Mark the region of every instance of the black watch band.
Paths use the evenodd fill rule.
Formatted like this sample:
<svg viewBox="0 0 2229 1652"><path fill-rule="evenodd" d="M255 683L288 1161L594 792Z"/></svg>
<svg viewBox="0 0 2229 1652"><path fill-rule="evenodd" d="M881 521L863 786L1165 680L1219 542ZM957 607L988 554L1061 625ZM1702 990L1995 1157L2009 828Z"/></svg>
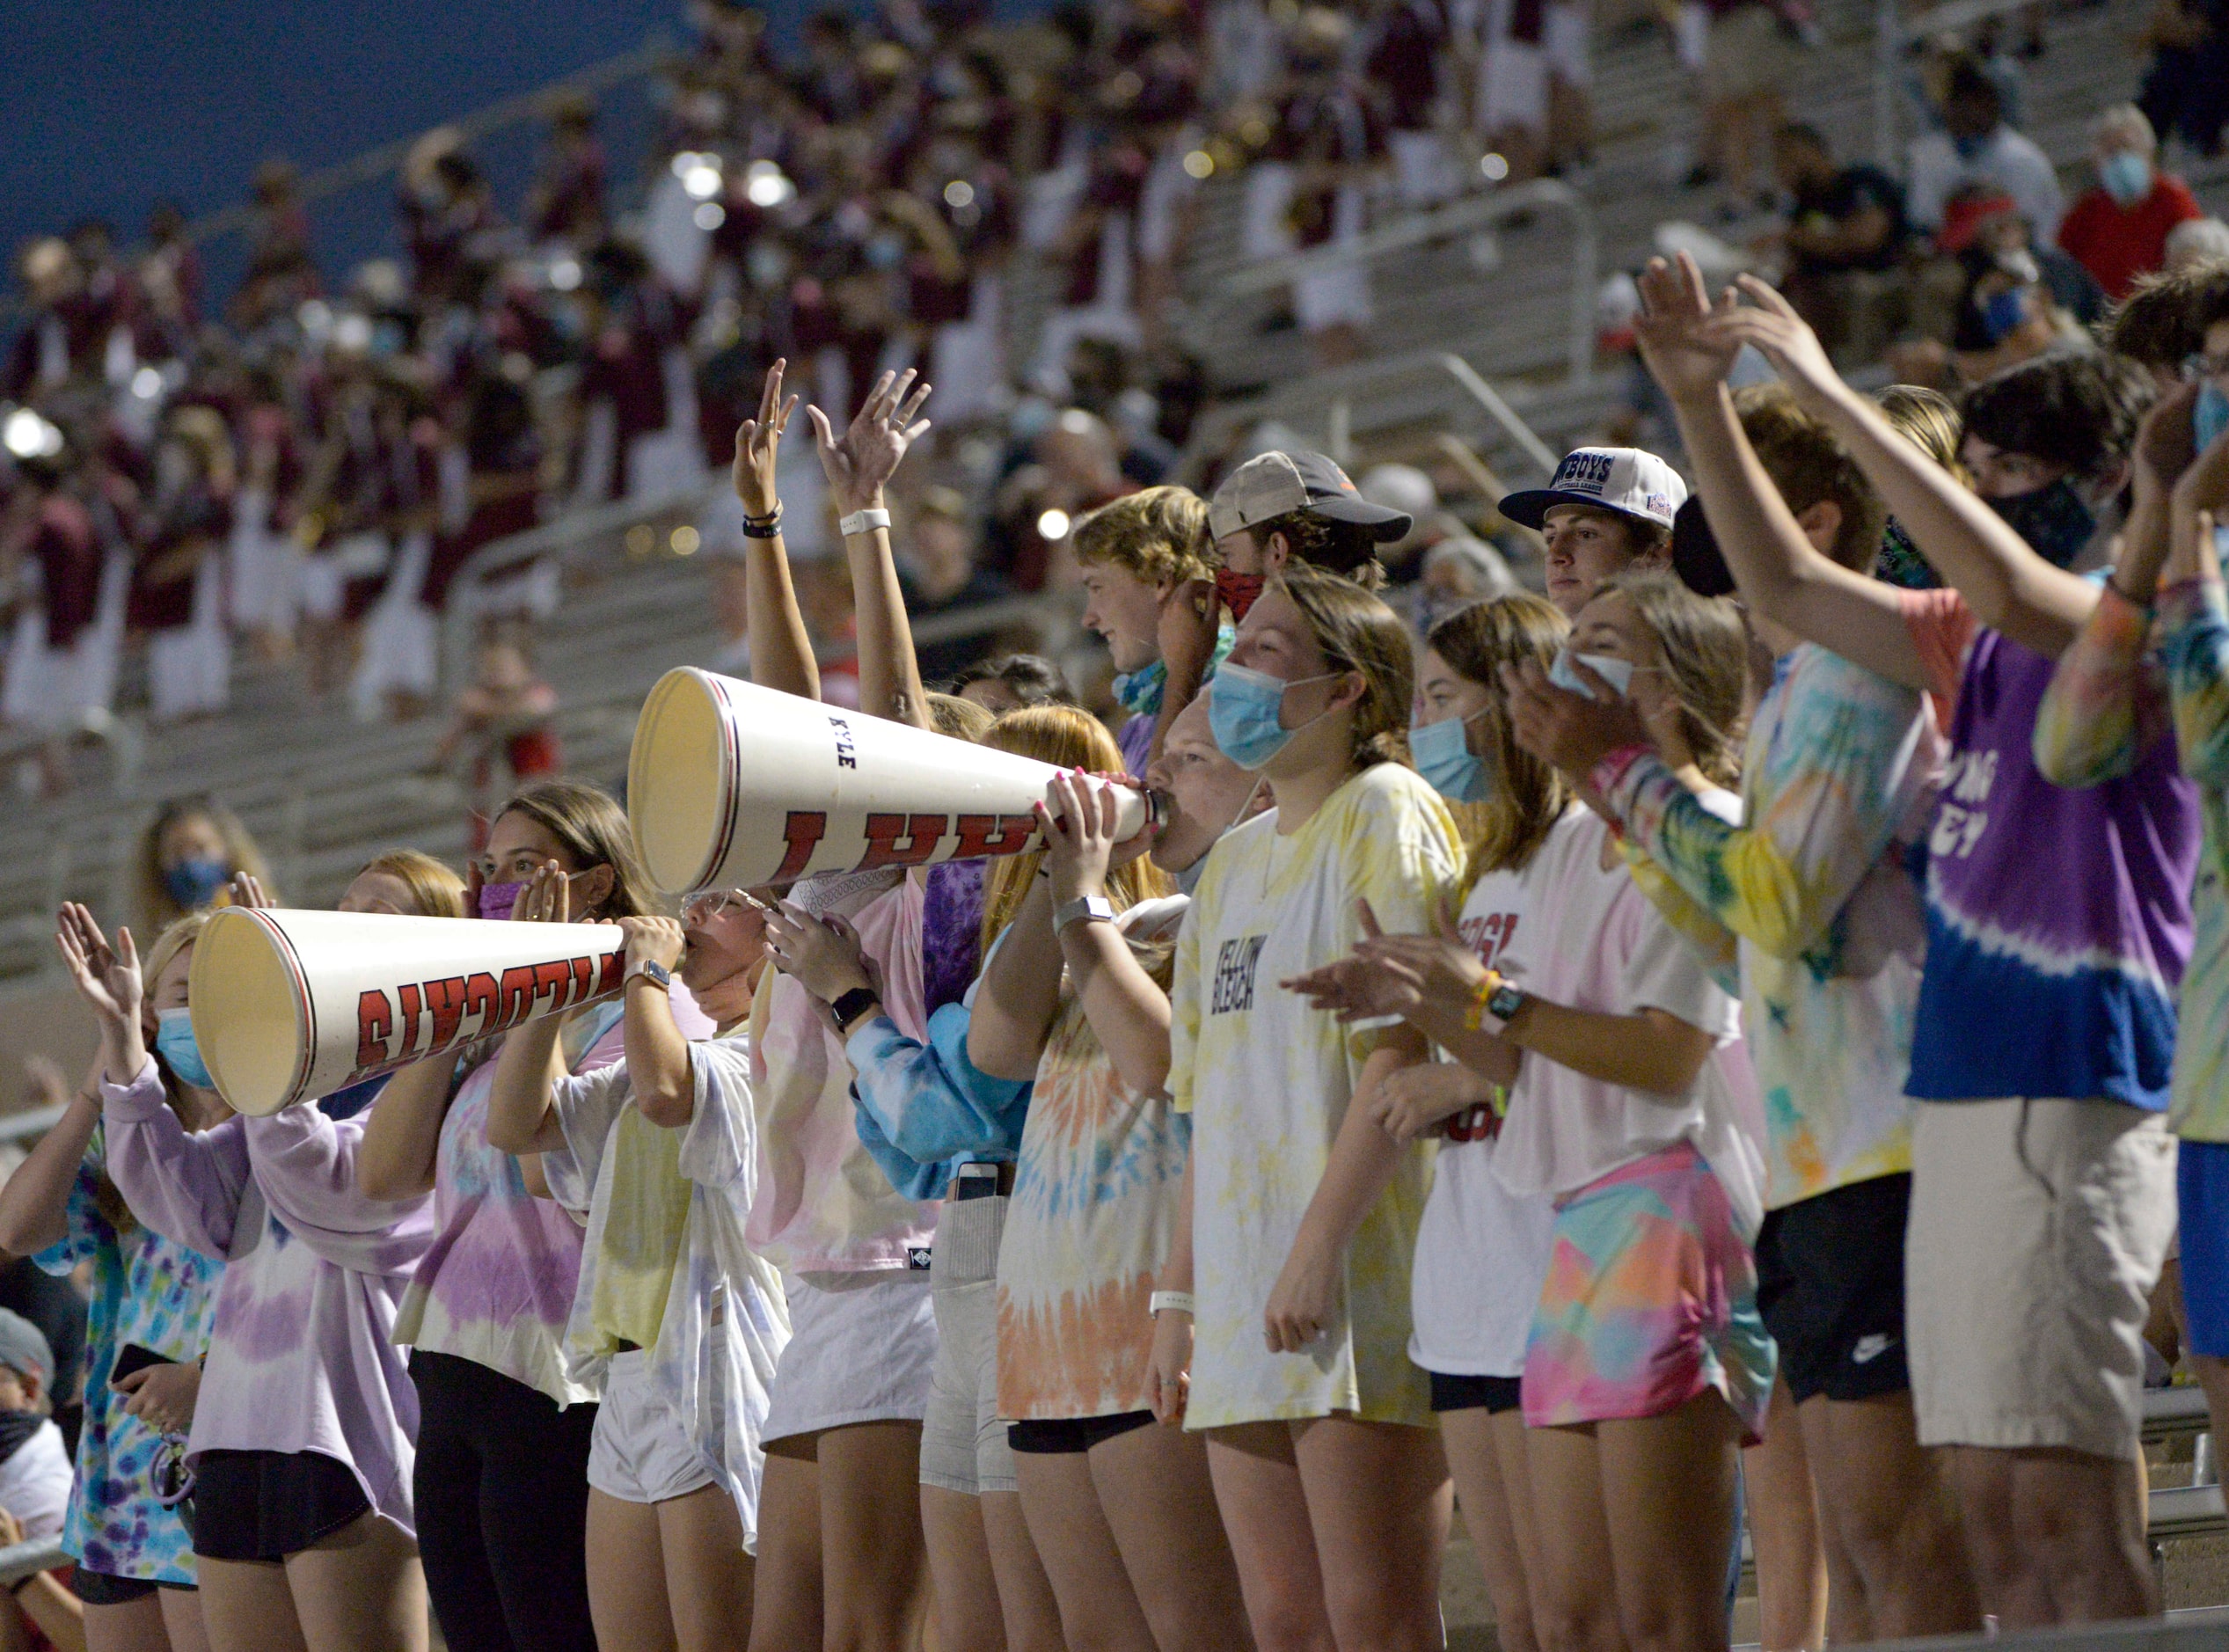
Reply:
<svg viewBox="0 0 2229 1652"><path fill-rule="evenodd" d="M870 987L856 987L846 990L831 1002L830 1008L835 1021L841 1034L848 1035L851 1024L879 1002L879 994Z"/></svg>

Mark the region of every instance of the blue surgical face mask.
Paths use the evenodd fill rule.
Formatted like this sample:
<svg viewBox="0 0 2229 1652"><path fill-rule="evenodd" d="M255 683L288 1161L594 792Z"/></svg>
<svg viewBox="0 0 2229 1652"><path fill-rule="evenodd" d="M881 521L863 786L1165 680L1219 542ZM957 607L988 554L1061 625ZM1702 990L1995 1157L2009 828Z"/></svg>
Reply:
<svg viewBox="0 0 2229 1652"><path fill-rule="evenodd" d="M203 858L179 860L164 872L164 889L182 909L191 911L207 908L230 879L230 870L223 861Z"/></svg>
<svg viewBox="0 0 2229 1652"><path fill-rule="evenodd" d="M1551 683L1589 698L1594 698L1593 689L1578 675L1572 663L1574 657L1604 679L1620 697L1627 696L1636 668L1630 662L1612 656L1596 654L1571 654L1568 650L1558 652L1548 674Z"/></svg>
<svg viewBox="0 0 2229 1652"><path fill-rule="evenodd" d="M2097 171L2101 186L2116 204L2126 209L2144 200L2151 191L2153 177L2152 165L2144 157L2126 150L2110 155L2098 164Z"/></svg>
<svg viewBox="0 0 2229 1652"><path fill-rule="evenodd" d="M2196 451L2203 454L2229 428L2229 392L2225 392L2219 384L2210 380L2203 384L2193 408L2193 428Z"/></svg>
<svg viewBox="0 0 2229 1652"><path fill-rule="evenodd" d="M1451 718L1427 724L1412 724L1409 744L1417 771L1445 800L1473 804L1484 801L1490 789L1484 763L1469 749L1466 731L1468 724L1485 713L1483 709L1466 718Z"/></svg>
<svg viewBox="0 0 2229 1652"><path fill-rule="evenodd" d="M2026 318L2026 308L2021 289L2010 289L1995 294L1980 305L1979 313L1984 332L1991 344L1999 342L2020 326Z"/></svg>
<svg viewBox="0 0 2229 1652"><path fill-rule="evenodd" d="M188 1008L174 1008L158 1012L157 1049L173 1073L184 1083L202 1089L215 1089L215 1082L197 1046Z"/></svg>
<svg viewBox="0 0 2229 1652"><path fill-rule="evenodd" d="M1253 772L1269 764L1299 730L1282 727L1282 700L1287 689L1334 677L1340 673L1326 673L1288 682L1261 671L1225 662L1211 680L1210 690L1210 718L1211 732L1218 748L1242 768Z"/></svg>

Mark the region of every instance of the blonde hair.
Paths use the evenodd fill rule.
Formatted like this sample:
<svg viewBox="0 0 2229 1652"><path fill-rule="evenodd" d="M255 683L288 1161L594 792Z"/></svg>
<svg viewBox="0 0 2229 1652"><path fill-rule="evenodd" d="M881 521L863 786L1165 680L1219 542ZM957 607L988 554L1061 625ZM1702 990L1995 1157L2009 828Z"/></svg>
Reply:
<svg viewBox="0 0 2229 1652"><path fill-rule="evenodd" d="M601 789L576 780L550 779L534 782L515 793L491 818L491 824L513 812L523 815L546 829L574 863L575 872L608 865L614 873L613 889L591 917L612 918L657 914L663 909L639 860L630 823L617 800Z"/></svg>
<svg viewBox="0 0 2229 1652"><path fill-rule="evenodd" d="M468 916L465 907L466 884L448 865L411 848L386 851L366 863L356 875L378 874L392 877L406 885L417 914L424 917L461 918Z"/></svg>
<svg viewBox="0 0 2229 1652"><path fill-rule="evenodd" d="M252 875L274 899L277 894L267 859L238 816L212 796L204 794L172 800L163 806L143 832L136 854L137 926L148 932L163 931L188 913L169 893L161 862L161 838L173 824L197 817L211 823L224 845L229 874ZM229 893L220 890L211 905L230 904Z"/></svg>
<svg viewBox="0 0 2229 1652"><path fill-rule="evenodd" d="M1731 788L1737 783L1749 656L1748 636L1738 610L1729 599L1699 596L1663 570L1626 570L1603 582L1596 596L1613 591L1626 596L1655 638L1682 713L1682 731L1701 771L1715 784Z"/></svg>
<svg viewBox="0 0 2229 1652"><path fill-rule="evenodd" d="M1960 457L1963 425L1956 406L1943 394L1927 387L1899 384L1888 386L1874 398L1884 418L1896 430L1970 489L1972 480Z"/></svg>
<svg viewBox="0 0 2229 1652"><path fill-rule="evenodd" d="M981 743L990 732L997 718L987 707L957 695L928 690L925 696L932 722L937 734L974 743Z"/></svg>
<svg viewBox="0 0 2229 1652"><path fill-rule="evenodd" d="M1111 773L1123 771L1123 758L1111 735L1097 719L1074 706L1050 705L1017 709L998 718L983 744L1063 768ZM984 955L1018 913L1044 857L1040 847L995 861L986 879L980 943ZM1174 882L1145 855L1110 872L1107 896L1119 912L1144 899L1172 893Z"/></svg>
<svg viewBox="0 0 2229 1652"><path fill-rule="evenodd" d="M1147 585L1211 578L1216 567L1207 502L1188 488L1162 485L1122 497L1083 515L1073 526L1071 545L1079 564L1118 567Z"/></svg>
<svg viewBox="0 0 2229 1652"><path fill-rule="evenodd" d="M1388 762L1409 764L1407 729L1414 682L1414 654L1406 625L1382 600L1350 579L1305 562L1290 562L1269 581L1297 606L1330 671L1356 671L1364 679L1364 695L1351 711L1351 760L1357 769Z"/></svg>
<svg viewBox="0 0 2229 1652"><path fill-rule="evenodd" d="M1473 603L1437 624L1426 642L1459 676L1488 690L1487 704L1468 742L1491 764L1495 777L1490 796L1480 804L1456 806L1459 819L1474 827L1469 848L1466 885L1489 871L1522 869L1569 807L1574 793L1557 770L1516 743L1499 676L1500 668L1529 660L1546 669L1569 637L1569 622L1551 603L1531 593L1516 593Z"/></svg>

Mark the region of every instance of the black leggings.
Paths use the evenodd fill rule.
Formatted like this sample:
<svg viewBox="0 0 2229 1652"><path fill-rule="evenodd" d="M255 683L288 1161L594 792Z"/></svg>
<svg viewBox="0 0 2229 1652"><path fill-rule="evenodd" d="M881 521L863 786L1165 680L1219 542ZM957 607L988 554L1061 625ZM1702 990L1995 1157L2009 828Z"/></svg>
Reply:
<svg viewBox="0 0 2229 1652"><path fill-rule="evenodd" d="M409 1362L420 1407L413 1487L419 1543L431 1603L449 1647L477 1652L596 1652L585 1576L586 1473L596 1406L581 1403L560 1410L550 1398L475 1361L414 1350Z"/></svg>

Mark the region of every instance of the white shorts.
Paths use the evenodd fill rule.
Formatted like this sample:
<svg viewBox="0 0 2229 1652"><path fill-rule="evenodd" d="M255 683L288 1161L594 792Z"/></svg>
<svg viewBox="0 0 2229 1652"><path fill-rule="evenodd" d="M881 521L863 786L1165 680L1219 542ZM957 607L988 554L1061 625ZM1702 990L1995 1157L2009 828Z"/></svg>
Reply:
<svg viewBox="0 0 2229 1652"><path fill-rule="evenodd" d="M2160 1115L2108 1101L2006 1099L1920 1104L1914 1112L1912 1194L1906 1243L1907 1339L1919 1443L2010 1449L2054 1447L2125 1460L2138 1452L2145 1363L2142 1329L2176 1217L2176 1144Z"/></svg>
<svg viewBox="0 0 2229 1652"><path fill-rule="evenodd" d="M970 1495L1016 1490L1015 1469L1005 1424L997 1414L997 1265L1008 1198L998 1196L943 1202L935 1235L932 1281L939 1345L921 1444L920 1483Z"/></svg>
<svg viewBox="0 0 2229 1652"><path fill-rule="evenodd" d="M1590 20L1587 5L1551 0L1545 7L1543 42L1547 65L1552 73L1569 85L1582 87L1592 84L1590 44Z"/></svg>
<svg viewBox="0 0 2229 1652"><path fill-rule="evenodd" d="M778 1358L762 1437L767 1444L851 1424L881 1421L920 1421L926 1413L937 1350L937 1333L931 1297L929 1271L910 1269L784 1276L793 1334Z"/></svg>
<svg viewBox="0 0 2229 1652"><path fill-rule="evenodd" d="M591 1487L618 1500L636 1504L653 1504L677 1498L714 1482L715 1475L676 1414L652 1389L646 1350L634 1349L612 1356L593 1429L587 1477Z"/></svg>

